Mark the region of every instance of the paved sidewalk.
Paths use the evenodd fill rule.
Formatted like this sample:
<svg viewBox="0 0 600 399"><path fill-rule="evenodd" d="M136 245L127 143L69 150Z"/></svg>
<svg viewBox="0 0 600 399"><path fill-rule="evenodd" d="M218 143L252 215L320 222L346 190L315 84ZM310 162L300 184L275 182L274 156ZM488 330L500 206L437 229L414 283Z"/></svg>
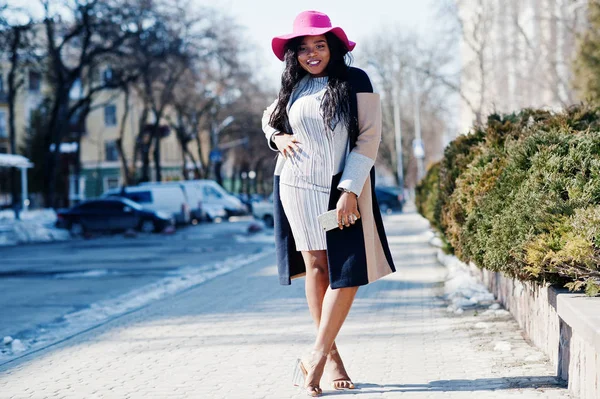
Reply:
<svg viewBox="0 0 600 399"><path fill-rule="evenodd" d="M267 262L255 263L94 329L53 347L0 367L0 398L215 398L274 399L306 397L290 384L294 359L309 347L314 333L303 294L303 281L295 281L291 287L278 286L273 258ZM445 312L446 305L440 297L445 271L435 260L435 249L427 245L426 222L414 212L386 218L390 242L399 272L378 282L362 288L337 342L350 373L360 390L341 392L331 391L323 379L324 396L371 398L457 398L462 399L509 398L571 398L565 389L558 386L552 368L538 350L527 344L511 317L477 316L468 311L459 316ZM502 351L509 342L512 351Z"/></svg>

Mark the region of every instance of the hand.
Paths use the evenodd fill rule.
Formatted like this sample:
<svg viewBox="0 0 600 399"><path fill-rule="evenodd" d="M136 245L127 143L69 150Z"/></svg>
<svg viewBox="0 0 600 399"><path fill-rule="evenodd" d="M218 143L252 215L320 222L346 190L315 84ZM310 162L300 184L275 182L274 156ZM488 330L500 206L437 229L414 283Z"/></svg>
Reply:
<svg viewBox="0 0 600 399"><path fill-rule="evenodd" d="M357 198L356 194L348 192L343 192L340 197L336 205L338 225L341 230L345 227L349 227L353 224L360 218L360 214L358 210Z"/></svg>
<svg viewBox="0 0 600 399"><path fill-rule="evenodd" d="M289 156L294 156L301 151L298 145L300 143L293 135L289 134L278 134L273 137L273 141L282 155L286 158Z"/></svg>

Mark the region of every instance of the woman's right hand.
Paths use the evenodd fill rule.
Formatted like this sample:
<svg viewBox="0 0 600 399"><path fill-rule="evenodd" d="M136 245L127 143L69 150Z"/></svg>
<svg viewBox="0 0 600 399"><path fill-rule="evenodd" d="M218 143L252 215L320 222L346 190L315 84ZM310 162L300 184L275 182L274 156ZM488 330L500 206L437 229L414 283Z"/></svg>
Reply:
<svg viewBox="0 0 600 399"><path fill-rule="evenodd" d="M294 156L300 152L300 149L298 145L300 143L293 135L289 134L277 134L273 136L273 141L281 154L286 158L289 156Z"/></svg>

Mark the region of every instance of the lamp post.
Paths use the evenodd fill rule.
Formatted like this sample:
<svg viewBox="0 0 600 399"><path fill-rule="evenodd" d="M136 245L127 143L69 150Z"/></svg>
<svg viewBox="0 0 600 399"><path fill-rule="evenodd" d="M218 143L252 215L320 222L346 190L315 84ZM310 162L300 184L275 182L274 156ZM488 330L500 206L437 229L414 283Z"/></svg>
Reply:
<svg viewBox="0 0 600 399"><path fill-rule="evenodd" d="M218 144L218 137L221 131L228 126L233 122L235 118L230 115L225 118L218 126L214 120L211 124L211 133L212 149L209 156L211 161L214 166L214 171L215 179L218 184L222 186L222 179L221 172L222 160L223 156Z"/></svg>
<svg viewBox="0 0 600 399"><path fill-rule="evenodd" d="M400 99L401 91L399 81L400 72L402 68L402 64L401 64L394 68L394 75L398 76L393 77L392 86L393 118L395 140L396 160L397 165L396 169L398 184L402 189L404 185L402 143L401 114ZM380 72L384 84L386 84L390 81L383 77L385 74L381 73L382 67L376 62L371 60L367 62Z"/></svg>
<svg viewBox="0 0 600 399"><path fill-rule="evenodd" d="M400 90L399 85L397 79L393 83L394 91L393 95L394 99L394 120L395 142L397 162L397 168L398 184L401 190L404 186L403 163L402 144L402 140L400 99Z"/></svg>
<svg viewBox="0 0 600 399"><path fill-rule="evenodd" d="M413 154L417 161L417 181L420 181L423 177L425 172L424 169L424 163L425 153L422 138L421 131L420 108L420 101L421 99L418 78L415 73L414 82L414 115L415 137L413 141Z"/></svg>

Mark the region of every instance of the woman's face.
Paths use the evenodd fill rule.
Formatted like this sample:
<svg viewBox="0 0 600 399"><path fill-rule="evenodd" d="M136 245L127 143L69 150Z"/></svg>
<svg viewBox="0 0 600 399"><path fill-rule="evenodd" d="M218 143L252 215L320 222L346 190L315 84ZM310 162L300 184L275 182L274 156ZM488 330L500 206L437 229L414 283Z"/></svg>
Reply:
<svg viewBox="0 0 600 399"><path fill-rule="evenodd" d="M304 70L317 77L326 76L326 68L330 60L330 51L325 35L320 35L318 36L305 36L298 48L297 53L298 61Z"/></svg>

